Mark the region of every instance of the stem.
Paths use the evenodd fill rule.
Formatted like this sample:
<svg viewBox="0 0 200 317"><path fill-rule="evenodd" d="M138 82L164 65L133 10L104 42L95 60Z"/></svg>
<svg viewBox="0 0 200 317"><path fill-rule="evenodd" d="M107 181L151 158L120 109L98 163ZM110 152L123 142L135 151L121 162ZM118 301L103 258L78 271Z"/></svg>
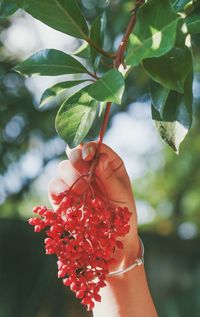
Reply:
<svg viewBox="0 0 200 317"><path fill-rule="evenodd" d="M119 67L123 62L124 54L128 41L130 34L131 34L136 22L136 16L137 15L133 14L130 20L125 33L123 37L122 41L121 41L118 49L116 58L114 62L114 66L115 68L119 68Z"/></svg>
<svg viewBox="0 0 200 317"><path fill-rule="evenodd" d="M124 63L124 54L128 43L129 37L133 30L135 26L136 22L136 15L137 9L146 1L144 0L136 0L135 8L133 9L131 18L129 22L124 35L120 43L115 59L113 63L113 68L114 68L118 69L122 63L123 65ZM90 182L92 181L95 174L95 170L98 163L101 145L102 145L103 139L105 133L109 118L109 115L112 103L111 102L107 102L104 116L102 125L99 133L99 137L98 139L96 153L94 158L89 172L89 176L88 181Z"/></svg>
<svg viewBox="0 0 200 317"><path fill-rule="evenodd" d="M86 42L96 50L103 55L107 57L112 59L116 57L116 53L111 53L104 50L97 45L96 44L96 43L92 41L92 39L88 37L88 38L85 39Z"/></svg>
<svg viewBox="0 0 200 317"><path fill-rule="evenodd" d="M89 75L94 78L98 80L99 78L97 75L87 70L88 75Z"/></svg>
<svg viewBox="0 0 200 317"><path fill-rule="evenodd" d="M98 161L100 150L101 145L103 141L103 139L106 129L108 122L110 110L112 103L107 101L106 108L103 121L99 135L97 145L95 156L92 163L89 173L89 175L88 182L92 181L93 175L94 177L96 167L98 163Z"/></svg>

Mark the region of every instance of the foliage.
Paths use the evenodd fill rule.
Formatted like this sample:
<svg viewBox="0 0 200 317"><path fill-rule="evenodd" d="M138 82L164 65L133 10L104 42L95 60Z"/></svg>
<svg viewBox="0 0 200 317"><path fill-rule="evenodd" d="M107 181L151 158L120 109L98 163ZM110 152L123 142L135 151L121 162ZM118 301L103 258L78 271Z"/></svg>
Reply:
<svg viewBox="0 0 200 317"><path fill-rule="evenodd" d="M188 223L192 225L194 229L194 235L198 235L200 231L200 221L199 217L200 201L199 191L200 181L200 173L199 169L200 161L199 153L200 149L200 137L199 110L193 128L190 132L190 136L186 140L183 145L181 151L182 151L181 156L177 156L166 147L164 154L164 160L162 165L156 172L148 172L145 177L138 180L134 187L138 199L145 202L155 210L157 210L155 222L151 224L156 232L163 234L169 234L176 233L180 225L184 223Z"/></svg>
<svg viewBox="0 0 200 317"><path fill-rule="evenodd" d="M141 7L137 8L138 3L136 0L137 21L130 38L128 46L124 56L126 65L130 65L128 73L132 72L134 66L141 64L150 80L150 95L152 99L152 117L156 122L156 126L162 138L177 152L181 143L191 126L192 120L192 84L193 60L190 36L200 32L200 14L198 1L168 0L164 1L156 0L148 0ZM17 71L25 75L42 75L55 76L63 74L85 74L92 83L89 87L81 88L81 92L89 95L94 100L88 106L102 102L113 102L117 104L121 104L124 88L124 84L127 74L116 70L108 70L106 64L112 64L117 54L112 52L114 44L110 45L107 40L106 15L109 10L109 1L104 1L99 14L96 18L91 19L85 11L80 9L78 2L74 0L66 1L62 0L44 1L40 2L33 0L20 0L16 1L8 0L1 0L1 16L5 17L17 10L16 6L23 9L37 19L55 29L72 36L84 40L83 46L71 56L65 53L51 49L40 51L15 67ZM87 115L81 115L81 127L73 125L74 116L69 116L71 104L66 98L56 118L57 131L66 142L74 146L84 140L97 117L101 120L103 113L97 105L95 112L99 115L95 116L91 108L90 124L86 125ZM66 91L71 85L60 83L47 91L42 98L42 105L54 96L59 95L61 91ZM79 112L79 98L75 97L77 101L77 106L73 103L73 112ZM79 135L74 143L71 139L71 135ZM78 61L76 56L81 56L84 60ZM78 84L74 81L74 86Z"/></svg>
<svg viewBox="0 0 200 317"><path fill-rule="evenodd" d="M78 145L82 140L82 138L86 136L92 125L96 115L98 104L96 100L95 100L83 89L64 102L61 107L57 115L56 120L56 127L57 131L64 139L67 134L67 140L70 147Z"/></svg>

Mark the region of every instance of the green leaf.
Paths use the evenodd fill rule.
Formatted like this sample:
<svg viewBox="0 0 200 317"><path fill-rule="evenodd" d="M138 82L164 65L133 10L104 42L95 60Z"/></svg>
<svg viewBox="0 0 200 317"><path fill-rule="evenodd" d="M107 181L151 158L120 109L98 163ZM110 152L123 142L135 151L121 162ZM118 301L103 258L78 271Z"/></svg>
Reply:
<svg viewBox="0 0 200 317"><path fill-rule="evenodd" d="M185 18L186 26L187 24L188 32L191 34L195 34L200 33L200 8L198 8Z"/></svg>
<svg viewBox="0 0 200 317"><path fill-rule="evenodd" d="M73 53L73 55L83 58L90 58L90 48L88 43L84 41L82 45Z"/></svg>
<svg viewBox="0 0 200 317"><path fill-rule="evenodd" d="M178 92L183 93L184 89L184 83L187 76L192 68L192 56L190 51L187 47L181 48L176 47L169 52L165 55L160 57L155 58L151 58L143 60L143 65L148 74L153 80L170 89L174 90Z"/></svg>
<svg viewBox="0 0 200 317"><path fill-rule="evenodd" d="M152 104L159 113L161 117L162 118L165 105L170 92L170 89L163 86L159 84L152 80L150 80L149 89L150 87L150 95L152 103Z"/></svg>
<svg viewBox="0 0 200 317"><path fill-rule="evenodd" d="M195 8L199 8L200 6L200 0L192 0L192 4L194 7Z"/></svg>
<svg viewBox="0 0 200 317"><path fill-rule="evenodd" d="M104 12L102 15L96 18L91 27L90 36L90 37L95 44L99 47L102 48L104 43L104 39L106 26L106 16ZM101 54L95 50L91 45L90 47L90 54L92 63L94 66L94 70L97 70L100 60Z"/></svg>
<svg viewBox="0 0 200 317"><path fill-rule="evenodd" d="M104 9L110 5L110 0L101 0L101 2L100 0L98 4L101 9ZM93 0L92 1L93 3Z"/></svg>
<svg viewBox="0 0 200 317"><path fill-rule="evenodd" d="M93 141L98 137L99 133L100 130L102 125L104 116L103 117L104 111L101 110L103 109L98 108L98 110L96 114L95 118L91 127L87 135L84 139L84 142L88 142Z"/></svg>
<svg viewBox="0 0 200 317"><path fill-rule="evenodd" d="M14 13L18 10L18 7L16 3L10 3L10 1L6 0L1 0L0 3L0 19L2 19L6 18Z"/></svg>
<svg viewBox="0 0 200 317"><path fill-rule="evenodd" d="M87 92L87 91L83 89L74 95L65 102L63 104L59 110L56 119L56 129L59 135L67 142L70 147L74 147L81 143L81 141L85 138L91 127L95 119L98 107L98 102L91 97Z"/></svg>
<svg viewBox="0 0 200 317"><path fill-rule="evenodd" d="M76 0L20 0L14 1L12 0L12 3L17 3L19 7L23 9L35 18L55 29L71 36L83 39L87 38L89 33L88 28L86 21L81 12Z"/></svg>
<svg viewBox="0 0 200 317"><path fill-rule="evenodd" d="M81 2L83 6L84 6L86 10L91 12L89 15L94 15L94 13L104 10L109 6L110 2L110 0L82 0Z"/></svg>
<svg viewBox="0 0 200 317"><path fill-rule="evenodd" d="M122 75L118 70L114 69L111 70L107 72L106 72L104 76L95 82L94 84L90 85L88 89L88 93L95 99L99 101L102 101L113 102L117 104L121 104L121 102L124 90L124 85L125 85L123 76Z"/></svg>
<svg viewBox="0 0 200 317"><path fill-rule="evenodd" d="M165 96L163 99L157 98L158 102L162 99L161 103L162 105L162 110L156 102L156 98L153 99L152 110L152 117L155 121L155 125L162 139L169 144L176 153L179 153L179 147L181 143L187 134L192 124L192 102L193 98L192 93L192 87L193 75L194 74L190 73L187 78L183 95L174 91L170 91L165 102ZM163 89L164 88L160 87L161 95L163 95ZM159 86L157 86L157 97L159 94Z"/></svg>
<svg viewBox="0 0 200 317"><path fill-rule="evenodd" d="M26 60L15 67L14 70L24 75L31 75L52 76L68 74L83 73L87 73L86 68L78 61L71 56L61 51L53 49L45 49L47 50L42 50L36 53Z"/></svg>
<svg viewBox="0 0 200 317"><path fill-rule="evenodd" d="M139 64L144 58L157 57L161 56L168 52L174 45L176 38L176 34L177 24L180 18L175 12L170 4L169 0L162 1L158 0L149 0L138 10L137 21L135 29L133 34L131 34L127 52L126 60L125 61L127 65L131 65L135 66Z"/></svg>
<svg viewBox="0 0 200 317"><path fill-rule="evenodd" d="M72 88L85 82L89 80L79 80L77 81L67 81L58 83L47 89L46 89L42 95L40 102L40 107L46 106L49 102L51 102L54 98L59 97L60 93L61 94L68 89Z"/></svg>

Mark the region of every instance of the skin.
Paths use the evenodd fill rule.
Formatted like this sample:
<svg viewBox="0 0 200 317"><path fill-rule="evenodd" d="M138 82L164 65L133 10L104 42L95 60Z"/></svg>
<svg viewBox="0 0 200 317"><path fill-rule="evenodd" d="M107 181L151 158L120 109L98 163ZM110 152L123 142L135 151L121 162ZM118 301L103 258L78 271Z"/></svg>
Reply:
<svg viewBox="0 0 200 317"><path fill-rule="evenodd" d="M114 205L123 206L127 206L132 213L130 224L130 231L122 240L125 248L116 252L115 257L116 263L111 266L111 271L117 270L121 268L125 268L132 264L137 257L140 256L141 248L138 236L137 221L137 214L130 180L122 160L113 150L104 144L101 145L100 154L96 171L96 175L100 178L104 185L109 199ZM146 277L144 265L141 265L123 274L107 278L106 282L107 286L101 290L102 302L96 303L93 312L93 317L156 317L157 313L151 297ZM80 175L88 173L96 150L96 142L90 142L79 146L72 150L68 148L66 150L69 160L65 160L60 163L58 167L58 178L52 179L49 184L48 188L49 198L52 205L55 209L57 207L54 200L54 196L68 189L77 179ZM86 185L83 179L75 185L74 190L79 193L83 192ZM112 202L117 200L117 203Z"/></svg>

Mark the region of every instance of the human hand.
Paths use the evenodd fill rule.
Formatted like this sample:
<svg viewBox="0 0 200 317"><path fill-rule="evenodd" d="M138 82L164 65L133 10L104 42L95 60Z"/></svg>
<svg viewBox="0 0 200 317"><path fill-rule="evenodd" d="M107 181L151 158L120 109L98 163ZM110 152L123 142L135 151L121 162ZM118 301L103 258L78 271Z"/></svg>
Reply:
<svg viewBox="0 0 200 317"><path fill-rule="evenodd" d="M130 224L130 232L121 240L124 245L124 250L117 250L114 255L116 262L111 268L112 271L129 265L133 263L134 258L138 257L139 253L139 242L137 228L137 218L135 204L130 181L123 162L121 159L111 148L104 144L101 145L99 160L95 172L97 176L103 182L108 198L113 206L127 207L132 213ZM56 200L53 198L60 193L68 189L80 176L89 172L91 165L91 163L95 155L97 142L90 142L72 149L67 149L67 154L70 160L65 160L60 163L58 169L59 178L51 180L49 184L49 197L52 205L56 209ZM77 192L81 192L86 185L83 180L78 182L74 188Z"/></svg>

